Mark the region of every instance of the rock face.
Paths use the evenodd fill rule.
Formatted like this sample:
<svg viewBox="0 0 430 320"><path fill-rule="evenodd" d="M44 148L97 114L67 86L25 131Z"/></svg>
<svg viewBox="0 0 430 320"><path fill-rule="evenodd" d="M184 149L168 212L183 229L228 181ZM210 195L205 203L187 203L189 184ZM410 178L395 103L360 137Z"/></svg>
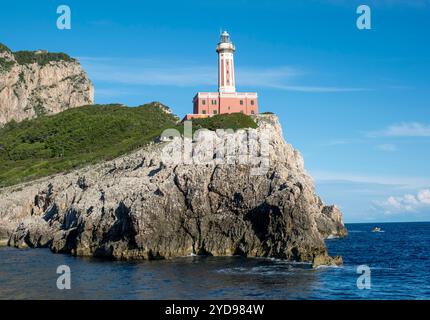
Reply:
<svg viewBox="0 0 430 320"><path fill-rule="evenodd" d="M65 54L57 53L49 53L44 51L26 52L22 51L14 53L0 43L0 126L12 120L20 121L46 114L54 114L70 108L94 103L94 89L92 84L78 62Z"/></svg>
<svg viewBox="0 0 430 320"><path fill-rule="evenodd" d="M343 237L347 236L347 231L343 223L342 216L340 210L336 206L332 205L333 206L323 206L322 213L321 215L318 215L317 220L318 229L322 235L326 238L332 238Z"/></svg>
<svg viewBox="0 0 430 320"><path fill-rule="evenodd" d="M234 133L206 131L199 134L192 143L192 159L200 159L199 163L170 163L165 159L186 148L184 141L192 141L174 137L170 142L160 142L123 157L79 170L0 190L0 233L8 237L10 246L48 247L54 252L69 253L80 256L93 256L120 259L142 258L147 259L164 258L194 254L211 255L240 255L256 257L269 257L312 262L316 265L322 264L341 263L341 259L328 257L324 237L347 235L339 210L332 206L325 206L315 193L312 179L305 171L300 153L284 141L277 117L273 115L261 115L256 118L258 129L238 130ZM263 139L267 139L268 165L260 174L255 174L254 167L264 161L253 158L254 164L243 160L250 159L243 150L254 151L262 155ZM234 148L227 152L222 147L213 152L209 145L222 146L228 141L234 143ZM250 137L256 137L258 144L247 143ZM224 150L224 161L220 161Z"/></svg>

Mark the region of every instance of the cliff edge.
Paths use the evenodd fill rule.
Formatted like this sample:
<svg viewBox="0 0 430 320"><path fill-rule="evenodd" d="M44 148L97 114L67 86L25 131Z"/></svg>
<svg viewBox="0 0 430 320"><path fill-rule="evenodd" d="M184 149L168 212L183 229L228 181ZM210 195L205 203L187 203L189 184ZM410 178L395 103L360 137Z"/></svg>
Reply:
<svg viewBox="0 0 430 320"><path fill-rule="evenodd" d="M94 89L91 82L81 67L78 61L63 53L51 53L44 51L23 51L13 52L0 42L0 126L12 120L19 121L34 118L41 115L55 114L64 110L82 105L93 104L94 100Z"/></svg>
<svg viewBox="0 0 430 320"><path fill-rule="evenodd" d="M341 258L329 258L324 241L326 237L346 236L340 211L334 206L326 206L315 193L312 178L306 173L301 154L285 141L276 115L259 115L254 118L258 127L229 132L203 130L191 139L167 135L158 142L116 159L64 174L60 174L30 182L0 189L0 235L8 239L9 246L22 247L49 247L53 252L118 259L156 259L195 254L220 256L239 255L254 257L269 257L299 261L311 262L315 265L341 263ZM190 152L191 161L168 161L185 152ZM227 151L225 145L231 146Z"/></svg>

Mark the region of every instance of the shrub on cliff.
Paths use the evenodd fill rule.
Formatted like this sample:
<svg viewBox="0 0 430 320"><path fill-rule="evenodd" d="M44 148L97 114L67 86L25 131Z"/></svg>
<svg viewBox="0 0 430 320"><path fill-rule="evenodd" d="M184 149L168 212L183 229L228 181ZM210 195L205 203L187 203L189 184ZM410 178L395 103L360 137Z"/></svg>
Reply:
<svg viewBox="0 0 430 320"><path fill-rule="evenodd" d="M63 61L72 62L77 61L64 53L54 53L43 51L18 51L14 52L14 56L18 64L27 64L36 63L40 65L45 65L52 61Z"/></svg>
<svg viewBox="0 0 430 320"><path fill-rule="evenodd" d="M230 129L237 130L243 128L255 128L258 126L255 122L250 116L240 113L234 113L230 114L219 114L208 118L194 119L192 121L193 126L193 130L204 128L211 130L222 129Z"/></svg>
<svg viewBox="0 0 430 320"><path fill-rule="evenodd" d="M14 64L14 61L8 60L4 58L0 58L0 72L4 72L5 71L7 72L11 70Z"/></svg>
<svg viewBox="0 0 430 320"><path fill-rule="evenodd" d="M6 52L11 52L11 51L7 46L2 43L0 43L0 53L3 52L8 51Z"/></svg>

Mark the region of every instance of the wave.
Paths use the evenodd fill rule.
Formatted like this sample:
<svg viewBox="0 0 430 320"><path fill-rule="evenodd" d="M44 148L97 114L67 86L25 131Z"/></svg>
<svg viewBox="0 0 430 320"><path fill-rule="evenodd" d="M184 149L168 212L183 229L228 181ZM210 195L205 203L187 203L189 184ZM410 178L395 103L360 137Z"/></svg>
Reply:
<svg viewBox="0 0 430 320"><path fill-rule="evenodd" d="M217 273L233 275L259 275L268 276L291 275L293 271L291 267L287 268L279 268L275 266L259 266L257 267L253 267L249 268L243 267L223 268L223 269L216 270Z"/></svg>
<svg viewBox="0 0 430 320"><path fill-rule="evenodd" d="M248 259L252 259L268 261L278 264L295 265L301 265L299 266L308 265L312 265L312 263L311 262L307 262L293 261L284 259L269 257L248 257Z"/></svg>
<svg viewBox="0 0 430 320"><path fill-rule="evenodd" d="M333 269L331 268L338 269L343 268L343 266L335 265L321 265L319 266L318 266L314 268L315 270L324 269L329 269L327 268Z"/></svg>

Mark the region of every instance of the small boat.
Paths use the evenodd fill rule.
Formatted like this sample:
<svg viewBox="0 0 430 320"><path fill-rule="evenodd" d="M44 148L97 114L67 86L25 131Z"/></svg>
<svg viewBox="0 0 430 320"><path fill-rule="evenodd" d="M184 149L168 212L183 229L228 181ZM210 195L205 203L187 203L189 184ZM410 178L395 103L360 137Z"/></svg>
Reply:
<svg viewBox="0 0 430 320"><path fill-rule="evenodd" d="M372 232L381 232L381 228L377 227L374 227L372 230Z"/></svg>

